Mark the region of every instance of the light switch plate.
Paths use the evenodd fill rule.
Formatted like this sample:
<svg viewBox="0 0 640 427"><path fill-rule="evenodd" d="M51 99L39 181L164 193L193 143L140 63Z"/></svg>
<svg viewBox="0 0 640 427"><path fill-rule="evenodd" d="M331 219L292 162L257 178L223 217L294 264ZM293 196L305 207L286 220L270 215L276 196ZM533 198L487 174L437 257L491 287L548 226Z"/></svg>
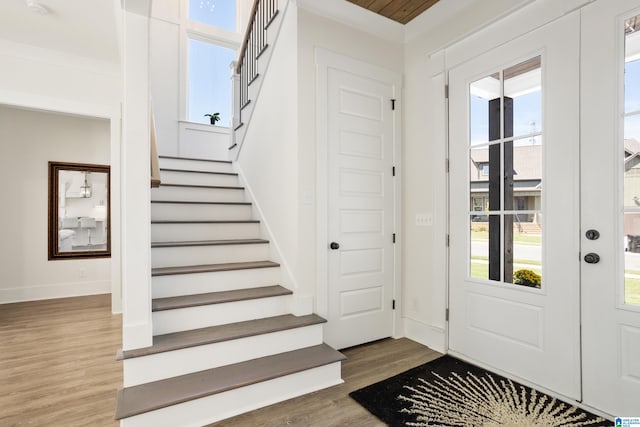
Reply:
<svg viewBox="0 0 640 427"><path fill-rule="evenodd" d="M416 226L432 226L433 224L433 215L430 213L417 213L416 216Z"/></svg>

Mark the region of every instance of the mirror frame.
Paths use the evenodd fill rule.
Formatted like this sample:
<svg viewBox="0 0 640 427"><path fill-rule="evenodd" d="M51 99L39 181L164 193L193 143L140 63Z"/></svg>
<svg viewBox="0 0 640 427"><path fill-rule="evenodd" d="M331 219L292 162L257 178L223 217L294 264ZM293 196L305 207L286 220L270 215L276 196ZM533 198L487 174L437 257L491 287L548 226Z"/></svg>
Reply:
<svg viewBox="0 0 640 427"><path fill-rule="evenodd" d="M77 259L102 258L111 258L111 222L110 199L110 166L104 165L58 162L48 161L48 260L54 260ZM99 172L98 173L107 173L107 186L106 209L107 213L106 224L106 249L90 251L66 252L60 252L58 245L58 240L59 208L58 204L59 198L58 190L59 186L59 171Z"/></svg>

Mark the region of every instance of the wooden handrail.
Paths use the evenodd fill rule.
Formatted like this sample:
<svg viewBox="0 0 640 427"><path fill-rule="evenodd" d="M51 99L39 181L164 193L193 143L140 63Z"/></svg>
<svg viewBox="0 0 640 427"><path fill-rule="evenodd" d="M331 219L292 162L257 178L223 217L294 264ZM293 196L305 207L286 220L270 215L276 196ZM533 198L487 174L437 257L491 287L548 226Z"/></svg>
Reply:
<svg viewBox="0 0 640 427"><path fill-rule="evenodd" d="M254 0L251 11L249 17L249 24L246 29L244 37L243 42L239 51L236 69L236 73L240 73L252 31L255 24L255 17L257 13L260 0Z"/></svg>
<svg viewBox="0 0 640 427"><path fill-rule="evenodd" d="M153 109L150 105L150 154L151 170L150 183L152 188L156 188L160 186L161 182L160 176L159 161L158 153L157 148L156 135L155 122Z"/></svg>

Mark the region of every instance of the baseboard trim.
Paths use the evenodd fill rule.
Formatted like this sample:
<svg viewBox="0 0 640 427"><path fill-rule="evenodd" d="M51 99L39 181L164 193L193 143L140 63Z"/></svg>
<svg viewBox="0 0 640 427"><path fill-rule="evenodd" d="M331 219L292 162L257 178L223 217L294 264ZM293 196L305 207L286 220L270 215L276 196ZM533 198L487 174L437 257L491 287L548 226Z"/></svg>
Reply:
<svg viewBox="0 0 640 427"><path fill-rule="evenodd" d="M437 326L431 325L409 318L403 318L405 331L405 336L410 339L426 346L434 350L442 353L446 353L446 338L445 329Z"/></svg>
<svg viewBox="0 0 640 427"><path fill-rule="evenodd" d="M16 288L0 289L0 304L63 298L93 295L100 294L111 294L111 281L94 281L92 282L58 283Z"/></svg>

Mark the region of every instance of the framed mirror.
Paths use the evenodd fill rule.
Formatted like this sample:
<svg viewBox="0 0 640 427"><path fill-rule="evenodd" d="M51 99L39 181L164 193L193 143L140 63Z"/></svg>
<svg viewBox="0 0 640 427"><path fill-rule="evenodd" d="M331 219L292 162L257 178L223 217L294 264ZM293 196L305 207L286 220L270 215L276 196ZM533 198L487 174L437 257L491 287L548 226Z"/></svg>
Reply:
<svg viewBox="0 0 640 427"><path fill-rule="evenodd" d="M48 195L48 254L49 260L111 257L110 221L110 167L105 165L53 162L49 162Z"/></svg>

